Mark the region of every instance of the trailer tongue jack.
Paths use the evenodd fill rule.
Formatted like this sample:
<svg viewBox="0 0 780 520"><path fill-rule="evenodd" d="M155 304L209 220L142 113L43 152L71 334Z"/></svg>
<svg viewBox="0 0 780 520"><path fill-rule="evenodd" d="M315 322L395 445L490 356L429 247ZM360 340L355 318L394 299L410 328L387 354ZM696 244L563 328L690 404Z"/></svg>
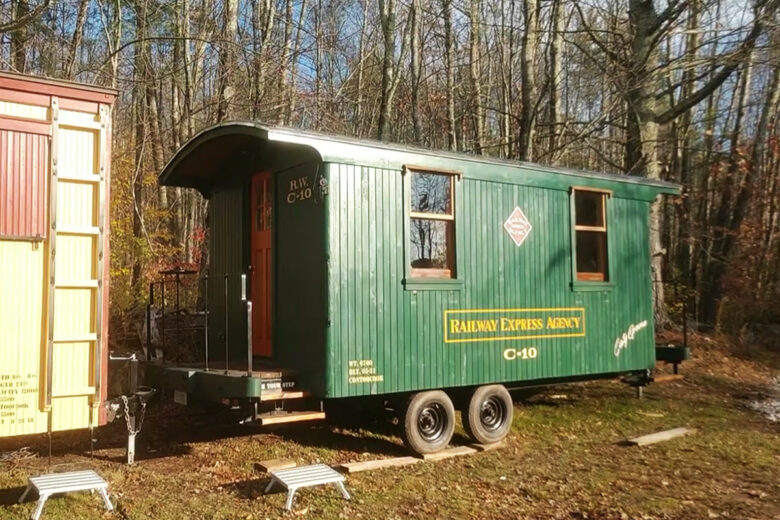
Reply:
<svg viewBox="0 0 780 520"><path fill-rule="evenodd" d="M119 418L124 417L128 433L126 453L126 460L128 465L133 465L135 457L135 447L136 437L141 431L145 417L147 404L156 393L155 389L143 386L138 386L138 360L135 353L128 356L118 356L110 355L109 360L115 361L129 362L129 394L123 394L107 401L106 406L108 411L107 418L109 422Z"/></svg>

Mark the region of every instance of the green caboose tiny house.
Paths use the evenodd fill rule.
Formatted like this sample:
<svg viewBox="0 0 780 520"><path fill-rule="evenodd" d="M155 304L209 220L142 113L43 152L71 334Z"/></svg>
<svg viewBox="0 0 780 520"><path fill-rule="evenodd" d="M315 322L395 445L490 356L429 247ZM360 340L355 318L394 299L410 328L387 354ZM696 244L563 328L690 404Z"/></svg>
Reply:
<svg viewBox="0 0 780 520"><path fill-rule="evenodd" d="M249 122L232 122L206 129L180 148L160 175L160 184L195 188L210 199L209 226L208 342L211 354L244 372L177 367L157 361L146 368L151 377L177 389L180 397L252 402L261 422L293 421L294 414L278 414L279 404L298 396L321 401L380 395L403 404L406 441L415 452L431 452L446 446L452 434L454 408L461 408L467 431L480 442L496 441L508 433L513 405L505 388L628 375L647 379L655 363L649 244L649 204L660 194L678 195L678 186L635 177L597 174L269 127ZM260 413L272 401L277 412Z"/></svg>

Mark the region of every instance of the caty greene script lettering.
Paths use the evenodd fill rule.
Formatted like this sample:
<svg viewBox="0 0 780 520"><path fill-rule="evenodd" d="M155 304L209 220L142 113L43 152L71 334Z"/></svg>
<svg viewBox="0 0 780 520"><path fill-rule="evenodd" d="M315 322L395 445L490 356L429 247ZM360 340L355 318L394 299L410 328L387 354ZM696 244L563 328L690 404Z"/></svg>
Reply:
<svg viewBox="0 0 780 520"><path fill-rule="evenodd" d="M451 319L449 324L450 334L456 334L482 332L495 332L499 331L503 332L526 331L571 329L579 330L582 317L571 316L569 317L557 317L549 316L545 319L541 318L509 318L503 317L496 319L469 319L465 320L457 319Z"/></svg>

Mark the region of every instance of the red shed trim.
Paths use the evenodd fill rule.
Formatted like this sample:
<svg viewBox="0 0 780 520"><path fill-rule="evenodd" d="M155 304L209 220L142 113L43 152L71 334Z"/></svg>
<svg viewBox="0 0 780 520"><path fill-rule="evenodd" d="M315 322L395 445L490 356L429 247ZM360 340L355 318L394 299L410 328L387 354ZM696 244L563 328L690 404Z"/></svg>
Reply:
<svg viewBox="0 0 780 520"><path fill-rule="evenodd" d="M27 93L48 95L95 103L113 104L117 96L116 90L70 82L3 72L5 73L0 73L0 89L7 89ZM45 104L40 102L34 103L23 101L32 104L36 104L40 106L49 106L48 100ZM34 99L31 95L28 99Z"/></svg>
<svg viewBox="0 0 780 520"><path fill-rule="evenodd" d="M0 88L0 100L9 102L36 106L49 107L50 103L50 96L35 93L31 92L27 92L5 88Z"/></svg>
<svg viewBox="0 0 780 520"><path fill-rule="evenodd" d="M19 132L42 135L51 136L52 132L51 124L47 121L43 121L23 118L16 118L8 116L0 116L0 130Z"/></svg>

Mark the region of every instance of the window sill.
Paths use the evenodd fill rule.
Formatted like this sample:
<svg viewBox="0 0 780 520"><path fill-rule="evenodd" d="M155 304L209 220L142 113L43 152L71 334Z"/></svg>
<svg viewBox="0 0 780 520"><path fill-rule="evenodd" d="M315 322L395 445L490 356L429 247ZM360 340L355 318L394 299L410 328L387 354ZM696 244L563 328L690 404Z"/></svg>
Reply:
<svg viewBox="0 0 780 520"><path fill-rule="evenodd" d="M412 278L410 279L405 279L403 283L405 290L409 291L424 290L462 290L464 285L463 280L451 279L421 278Z"/></svg>
<svg viewBox="0 0 780 520"><path fill-rule="evenodd" d="M572 291L579 292L612 291L615 286L614 282L608 282L594 281L590 282L586 281L576 281L571 284Z"/></svg>

